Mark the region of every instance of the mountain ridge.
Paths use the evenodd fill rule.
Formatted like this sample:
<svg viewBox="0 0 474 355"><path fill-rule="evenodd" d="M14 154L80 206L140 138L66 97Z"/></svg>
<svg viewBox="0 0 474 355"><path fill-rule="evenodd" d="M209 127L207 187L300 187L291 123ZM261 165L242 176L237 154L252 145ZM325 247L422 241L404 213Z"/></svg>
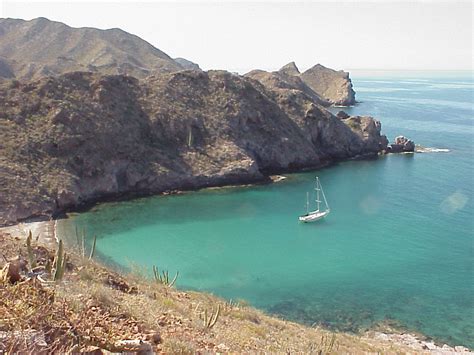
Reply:
<svg viewBox="0 0 474 355"><path fill-rule="evenodd" d="M105 74L126 74L142 78L151 74L155 71L172 71L183 70L182 66L165 53L139 37L117 28L102 30L89 27L73 28L63 23L49 20L45 18L38 18L28 21L16 19L1 18L0 23L0 55L11 67L17 79L33 79L50 75L57 75L72 71L86 71L101 72Z"/></svg>

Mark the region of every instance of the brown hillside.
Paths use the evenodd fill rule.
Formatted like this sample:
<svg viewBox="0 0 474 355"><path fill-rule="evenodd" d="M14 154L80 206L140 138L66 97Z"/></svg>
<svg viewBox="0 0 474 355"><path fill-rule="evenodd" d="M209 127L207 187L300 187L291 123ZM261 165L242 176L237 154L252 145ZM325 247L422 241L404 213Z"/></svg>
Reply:
<svg viewBox="0 0 474 355"><path fill-rule="evenodd" d="M181 66L166 54L140 38L117 28L105 30L101 30L93 28L73 28L59 22L55 22L44 18L39 18L29 21L8 18L0 20L0 55L10 68L16 78L23 79L37 78L50 75L56 75L77 70L97 72L108 74L126 74L141 78L146 76L156 71L171 71L182 70ZM8 77L3 69L2 61L0 61L0 76Z"/></svg>
<svg viewBox="0 0 474 355"><path fill-rule="evenodd" d="M332 115L301 91L288 89L277 96L278 89L266 88L255 80L220 71L203 72L182 71L154 76L141 81L128 76L109 76L78 72L31 82L5 81L0 88L0 195L0 224L7 224L36 215L48 215L107 197L154 193L170 190L262 181L268 173L320 166L330 161L368 154L376 154L384 147L379 124L371 118L357 118L359 123L349 125Z"/></svg>

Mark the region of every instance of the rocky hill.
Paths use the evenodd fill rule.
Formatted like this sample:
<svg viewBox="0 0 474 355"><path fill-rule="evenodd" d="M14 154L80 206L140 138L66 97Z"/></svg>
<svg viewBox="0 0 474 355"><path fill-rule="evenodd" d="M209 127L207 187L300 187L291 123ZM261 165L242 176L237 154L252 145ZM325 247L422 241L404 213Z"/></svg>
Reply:
<svg viewBox="0 0 474 355"><path fill-rule="evenodd" d="M310 87L322 97L328 100L335 105L348 106L356 103L355 97L355 93L352 87L352 83L348 73L343 71L337 71L325 67L320 64L317 64L300 75L301 79Z"/></svg>
<svg viewBox="0 0 474 355"><path fill-rule="evenodd" d="M374 155L386 147L386 138L380 135L379 122L367 117L337 118L323 108L309 93L291 87L265 86L256 80L221 71L202 72L190 70L171 73L162 73L140 80L128 76L78 72L27 82L6 79L0 86L0 215L0 224L8 224L31 216L48 215L107 197L130 196L179 189L190 189L208 186L263 181L269 173L321 166L331 161L369 154Z"/></svg>
<svg viewBox="0 0 474 355"><path fill-rule="evenodd" d="M107 74L126 74L141 78L145 77L156 71L174 71L184 69L181 65L166 54L140 38L117 28L105 30L101 30L93 28L73 28L59 22L55 22L44 18L39 18L29 21L8 18L0 20L0 77L10 77L14 76L19 79L28 79L60 74L77 70L96 72Z"/></svg>
<svg viewBox="0 0 474 355"><path fill-rule="evenodd" d="M178 63L183 69L192 70L196 70L200 71L201 69L199 65L191 61L184 58L174 58L174 61Z"/></svg>
<svg viewBox="0 0 474 355"><path fill-rule="evenodd" d="M309 96L316 102L324 106L336 105L347 106L355 104L355 93L352 88L351 80L347 72L333 70L318 64L309 69L303 73L301 73L294 62L290 62L277 71L271 72L256 70L250 72L244 75L260 81L263 85L282 88L290 88L302 91Z"/></svg>

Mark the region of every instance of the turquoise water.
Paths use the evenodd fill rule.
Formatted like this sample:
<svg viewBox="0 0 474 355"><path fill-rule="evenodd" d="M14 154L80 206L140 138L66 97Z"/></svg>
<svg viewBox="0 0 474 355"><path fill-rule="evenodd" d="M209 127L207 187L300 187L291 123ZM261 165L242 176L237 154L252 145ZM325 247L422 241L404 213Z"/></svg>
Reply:
<svg viewBox="0 0 474 355"><path fill-rule="evenodd" d="M385 320L393 320L403 326L451 344L474 347L474 320L473 221L474 214L473 127L473 82L471 76L435 78L426 75L412 78L387 76L372 78L354 76L353 82L360 104L348 110L351 114L370 114L382 120L383 130L391 138L401 133L425 146L450 149L449 153L429 153L410 155L391 155L374 160L345 162L317 172L333 210L326 220L313 224L299 224L296 217L304 210L306 191L312 188L315 172L290 175L288 179L278 184L201 191L182 195L154 197L125 202L104 204L66 221L65 229L74 224L98 236L97 249L103 259L125 268L135 263L150 269L153 264L180 274L177 284L179 288L203 290L228 298L243 299L268 312L309 324L322 324L331 328L353 331L363 330Z"/></svg>

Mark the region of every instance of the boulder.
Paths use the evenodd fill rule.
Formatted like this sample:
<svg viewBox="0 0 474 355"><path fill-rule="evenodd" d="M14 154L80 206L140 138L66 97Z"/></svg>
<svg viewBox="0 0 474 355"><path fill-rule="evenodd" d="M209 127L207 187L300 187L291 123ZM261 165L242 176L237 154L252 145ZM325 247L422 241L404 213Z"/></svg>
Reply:
<svg viewBox="0 0 474 355"><path fill-rule="evenodd" d="M397 136L395 139L394 143L390 144L389 149L390 152L393 153L410 152L414 152L415 148L415 143L404 136Z"/></svg>
<svg viewBox="0 0 474 355"><path fill-rule="evenodd" d="M336 117L340 118L341 119L346 119L350 117L346 112L341 110L342 111L338 111L336 115Z"/></svg>

